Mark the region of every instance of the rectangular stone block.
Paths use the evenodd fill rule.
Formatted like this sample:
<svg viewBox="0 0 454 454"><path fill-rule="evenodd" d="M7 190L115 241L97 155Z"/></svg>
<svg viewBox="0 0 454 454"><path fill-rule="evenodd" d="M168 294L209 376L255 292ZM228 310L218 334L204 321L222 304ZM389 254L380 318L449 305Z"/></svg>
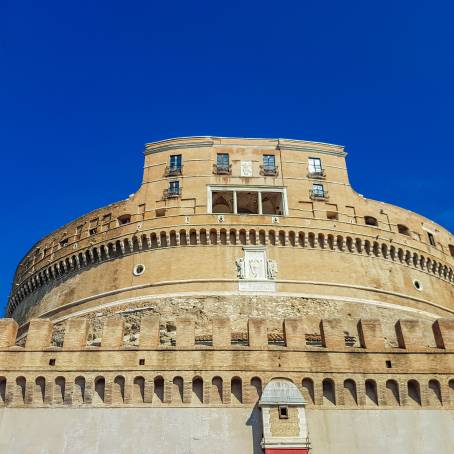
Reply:
<svg viewBox="0 0 454 454"><path fill-rule="evenodd" d="M418 320L408 319L400 319L395 325L398 344L400 348L415 350L421 350L425 348L425 344L422 333L422 329L421 324Z"/></svg>
<svg viewBox="0 0 454 454"><path fill-rule="evenodd" d="M441 318L436 320L433 325L433 329L435 341L438 348L447 349L454 349L454 318L450 319L445 318Z"/></svg>
<svg viewBox="0 0 454 454"><path fill-rule="evenodd" d="M123 346L124 328L124 320L121 318L108 318L105 322L103 328L103 332L101 342L101 347L114 348L119 348Z"/></svg>
<svg viewBox="0 0 454 454"><path fill-rule="evenodd" d="M248 332L249 346L255 348L260 348L268 346L268 340L267 325L266 320L262 319L252 318L248 320Z"/></svg>
<svg viewBox="0 0 454 454"><path fill-rule="evenodd" d="M212 329L213 347L230 347L231 343L231 323L229 318L214 318L212 324Z"/></svg>
<svg viewBox="0 0 454 454"><path fill-rule="evenodd" d="M159 347L160 343L160 318L157 314L156 316L144 316L141 320L140 329L140 333L139 346L142 348L155 348Z"/></svg>
<svg viewBox="0 0 454 454"><path fill-rule="evenodd" d="M65 332L64 337L63 348L68 349L76 349L85 348L87 339L89 325L87 319L78 318L74 318L67 321L65 327Z"/></svg>
<svg viewBox="0 0 454 454"><path fill-rule="evenodd" d="M49 347L51 342L53 330L53 325L51 321L47 319L32 319L29 324L29 326L25 346L25 348L30 349L41 349Z"/></svg>
<svg viewBox="0 0 454 454"><path fill-rule="evenodd" d="M195 321L191 318L178 318L176 321L176 347L190 347L194 346L195 342Z"/></svg>
<svg viewBox="0 0 454 454"><path fill-rule="evenodd" d="M285 336L286 346L290 348L306 349L306 343L305 336L306 332L303 319L299 318L295 318L291 319L284 319L284 330Z"/></svg>
<svg viewBox="0 0 454 454"><path fill-rule="evenodd" d="M343 329L343 324L341 319L323 319L320 323L320 329L322 341L322 345L327 348L332 349L345 349L345 337Z"/></svg>
<svg viewBox="0 0 454 454"><path fill-rule="evenodd" d="M7 348L15 345L16 338L18 329L18 323L13 319L9 318L0 319L0 348Z"/></svg>
<svg viewBox="0 0 454 454"><path fill-rule="evenodd" d="M384 336L382 326L380 321L375 319L366 319L368 320L361 319L358 323L358 331L360 343L361 347L374 350L384 350Z"/></svg>

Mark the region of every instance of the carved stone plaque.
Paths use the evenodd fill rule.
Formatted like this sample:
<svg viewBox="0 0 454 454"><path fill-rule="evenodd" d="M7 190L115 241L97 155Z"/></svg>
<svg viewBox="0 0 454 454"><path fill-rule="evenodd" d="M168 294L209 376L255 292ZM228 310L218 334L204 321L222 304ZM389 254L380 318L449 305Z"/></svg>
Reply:
<svg viewBox="0 0 454 454"><path fill-rule="evenodd" d="M241 177L251 177L253 176L252 167L252 162L250 161L241 161L241 167L240 165L241 171Z"/></svg>

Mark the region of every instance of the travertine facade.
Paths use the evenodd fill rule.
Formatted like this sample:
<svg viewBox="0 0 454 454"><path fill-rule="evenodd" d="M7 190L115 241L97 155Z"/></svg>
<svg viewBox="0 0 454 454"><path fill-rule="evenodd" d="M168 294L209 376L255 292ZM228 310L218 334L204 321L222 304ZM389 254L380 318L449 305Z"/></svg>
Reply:
<svg viewBox="0 0 454 454"><path fill-rule="evenodd" d="M392 205L366 199L350 188L343 147L319 143L289 140L198 137L167 140L146 146L143 183L128 199L85 215L38 242L17 268L6 316L0 324L0 401L8 407L126 407L218 408L254 408L266 385L278 379L292 381L304 396L309 435L311 431L311 411L361 409L365 410L440 409L450 414L454 407L454 289L454 237L432 221ZM302 408L267 409L271 438L284 440L266 452L285 452L285 439L301 433ZM313 453L332 452L315 441ZM294 446L312 446L293 440Z"/></svg>

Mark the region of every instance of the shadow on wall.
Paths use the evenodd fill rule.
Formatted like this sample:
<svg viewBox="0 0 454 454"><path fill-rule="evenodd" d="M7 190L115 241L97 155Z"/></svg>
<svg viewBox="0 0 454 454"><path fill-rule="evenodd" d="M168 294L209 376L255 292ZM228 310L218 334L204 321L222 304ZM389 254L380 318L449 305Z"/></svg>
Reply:
<svg viewBox="0 0 454 454"><path fill-rule="evenodd" d="M246 425L251 427L252 432L253 450L253 454L263 454L263 450L261 446L262 436L263 436L262 419L261 410L255 406L249 417L246 423Z"/></svg>

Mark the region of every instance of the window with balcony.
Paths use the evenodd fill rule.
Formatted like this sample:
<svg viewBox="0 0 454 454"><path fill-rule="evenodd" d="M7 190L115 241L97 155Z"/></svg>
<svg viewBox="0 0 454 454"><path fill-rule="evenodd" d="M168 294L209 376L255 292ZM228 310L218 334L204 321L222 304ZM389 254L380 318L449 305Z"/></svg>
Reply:
<svg viewBox="0 0 454 454"><path fill-rule="evenodd" d="M166 175L168 176L181 175L182 173L182 155L170 155L169 165L166 170Z"/></svg>
<svg viewBox="0 0 454 454"><path fill-rule="evenodd" d="M309 158L308 163L308 172L309 170L308 176L312 178L323 178L325 177L325 173L320 158Z"/></svg>
<svg viewBox="0 0 454 454"><path fill-rule="evenodd" d="M180 183L177 179L176 181L171 181L170 180L168 189L165 190L164 195L165 198L175 198L180 196L181 194L181 190Z"/></svg>
<svg viewBox="0 0 454 454"><path fill-rule="evenodd" d="M263 155L263 164L261 167L261 174L265 176L276 176L278 172L277 173L277 169L275 159L275 155Z"/></svg>
<svg viewBox="0 0 454 454"><path fill-rule="evenodd" d="M319 199L323 200L328 198L328 194L325 190L323 185L322 184L314 183L310 192L310 195L311 199Z"/></svg>
<svg viewBox="0 0 454 454"><path fill-rule="evenodd" d="M231 174L231 165L229 161L229 154L225 153L218 153L217 156L215 167L215 173L219 175L227 175Z"/></svg>

